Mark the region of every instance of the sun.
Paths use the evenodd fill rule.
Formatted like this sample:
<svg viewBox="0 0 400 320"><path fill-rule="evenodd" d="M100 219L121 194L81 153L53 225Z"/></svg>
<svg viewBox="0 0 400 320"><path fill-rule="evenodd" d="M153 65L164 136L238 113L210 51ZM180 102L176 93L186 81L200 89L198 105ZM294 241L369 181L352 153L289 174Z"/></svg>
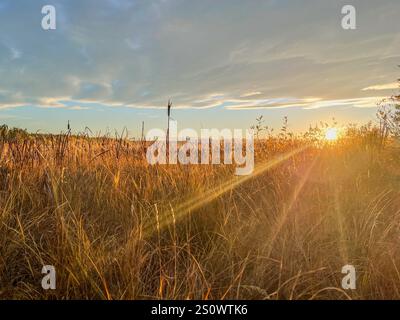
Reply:
<svg viewBox="0 0 400 320"><path fill-rule="evenodd" d="M336 141L338 138L338 129L336 128L328 128L325 133L325 140L330 141Z"/></svg>

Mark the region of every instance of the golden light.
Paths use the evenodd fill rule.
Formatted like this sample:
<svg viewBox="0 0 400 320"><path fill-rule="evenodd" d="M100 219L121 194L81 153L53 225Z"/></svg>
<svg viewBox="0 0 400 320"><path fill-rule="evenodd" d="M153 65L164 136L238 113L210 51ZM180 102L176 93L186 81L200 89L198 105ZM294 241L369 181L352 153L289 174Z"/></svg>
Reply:
<svg viewBox="0 0 400 320"><path fill-rule="evenodd" d="M330 141L336 141L338 138L338 129L336 128L328 128L325 133L325 140Z"/></svg>

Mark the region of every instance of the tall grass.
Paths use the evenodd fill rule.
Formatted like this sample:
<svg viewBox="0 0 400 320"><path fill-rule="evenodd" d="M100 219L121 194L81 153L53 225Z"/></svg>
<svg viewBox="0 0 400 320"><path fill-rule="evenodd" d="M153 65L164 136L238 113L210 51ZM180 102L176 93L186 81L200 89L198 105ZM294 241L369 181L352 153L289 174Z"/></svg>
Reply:
<svg viewBox="0 0 400 320"><path fill-rule="evenodd" d="M145 159L142 143L129 141L122 135L114 139L106 137L73 136L69 133L57 135L30 135L23 132L8 133L8 129L3 130L0 141L0 298L27 299L268 299L400 299L400 248L398 244L400 225L400 153L397 145L389 139L383 147L380 135L373 126L349 128L344 136L336 143L324 144L318 137L322 132L315 127L302 137L282 132L256 141L256 165L270 164L253 177L234 184L234 167L229 165L211 166L149 166ZM42 265L55 265L57 273L57 290L44 291L40 286ZM344 291L341 287L341 268L347 264L355 265L357 272L357 290Z"/></svg>

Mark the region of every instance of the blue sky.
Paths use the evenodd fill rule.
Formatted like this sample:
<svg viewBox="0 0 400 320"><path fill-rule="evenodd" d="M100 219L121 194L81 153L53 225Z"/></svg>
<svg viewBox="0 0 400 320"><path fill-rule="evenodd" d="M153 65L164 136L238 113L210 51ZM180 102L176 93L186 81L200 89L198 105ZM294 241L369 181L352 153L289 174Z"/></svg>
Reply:
<svg viewBox="0 0 400 320"><path fill-rule="evenodd" d="M147 129L165 126L165 107L169 98L174 102L173 116L181 127L202 128L248 128L256 117L263 114L267 125L278 128L284 116L288 116L292 130L302 130L319 121L328 121L334 116L340 123L365 122L374 119L375 103L395 92L395 80L399 77L400 43L398 16L400 5L399 0L354 0L350 1L328 0L200 0L86 0L78 1L0 0L0 123L26 128L31 131L56 132L65 129L68 119L76 131L84 130L86 126L97 132L120 130L126 125L132 135L138 135L143 120ZM41 29L41 7L49 4L55 6L57 15L57 30L45 31ZM353 4L357 11L357 30L344 30L341 26L341 8L346 4Z"/></svg>

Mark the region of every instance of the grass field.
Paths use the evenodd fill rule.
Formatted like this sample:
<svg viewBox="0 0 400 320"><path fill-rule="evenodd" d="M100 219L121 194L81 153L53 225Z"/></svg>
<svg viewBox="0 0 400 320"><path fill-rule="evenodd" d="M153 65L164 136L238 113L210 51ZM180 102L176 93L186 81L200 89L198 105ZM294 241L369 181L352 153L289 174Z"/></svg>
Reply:
<svg viewBox="0 0 400 320"><path fill-rule="evenodd" d="M312 299L400 299L400 148L398 142L392 138L383 139L378 129L371 126L346 128L338 140L329 142L316 138L315 130L301 136L285 133L256 140L254 175L244 178L234 176L234 165L200 165L148 166L142 144L124 139L92 138L67 134L57 135L28 135L19 131L2 135L0 146L0 298L27 299ZM54 265L57 271L57 289L45 291L41 288L42 265ZM347 264L355 265L357 272L357 290L342 290L342 267Z"/></svg>

